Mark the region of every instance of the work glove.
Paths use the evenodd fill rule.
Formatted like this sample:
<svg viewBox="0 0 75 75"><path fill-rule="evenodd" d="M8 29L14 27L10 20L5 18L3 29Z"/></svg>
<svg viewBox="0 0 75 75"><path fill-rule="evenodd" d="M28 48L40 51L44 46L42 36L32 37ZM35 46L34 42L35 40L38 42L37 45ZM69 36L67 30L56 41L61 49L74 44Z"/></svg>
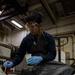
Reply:
<svg viewBox="0 0 75 75"><path fill-rule="evenodd" d="M3 64L4 67L12 67L13 66L13 62L9 61L5 61Z"/></svg>
<svg viewBox="0 0 75 75"><path fill-rule="evenodd" d="M30 57L27 61L27 64L32 65L40 63L43 59L41 56L34 56Z"/></svg>

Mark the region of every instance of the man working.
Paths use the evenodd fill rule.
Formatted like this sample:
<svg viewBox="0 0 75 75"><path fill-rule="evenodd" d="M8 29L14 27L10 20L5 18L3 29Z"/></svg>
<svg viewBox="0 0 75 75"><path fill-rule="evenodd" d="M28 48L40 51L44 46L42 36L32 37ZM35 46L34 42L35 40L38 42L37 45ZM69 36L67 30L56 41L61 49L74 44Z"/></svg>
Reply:
<svg viewBox="0 0 75 75"><path fill-rule="evenodd" d="M32 12L26 19L28 28L29 28L30 33L22 40L21 44L17 53L14 59L13 60L4 62L3 66L6 67L13 67L21 63L26 53L27 52L32 54L32 56L27 60L27 64L34 65L35 64L39 64L40 63L54 60L56 55L56 51L54 39L52 36L53 35L51 35L46 32L45 32L41 29L43 24L42 23L42 15L40 13L36 12Z"/></svg>

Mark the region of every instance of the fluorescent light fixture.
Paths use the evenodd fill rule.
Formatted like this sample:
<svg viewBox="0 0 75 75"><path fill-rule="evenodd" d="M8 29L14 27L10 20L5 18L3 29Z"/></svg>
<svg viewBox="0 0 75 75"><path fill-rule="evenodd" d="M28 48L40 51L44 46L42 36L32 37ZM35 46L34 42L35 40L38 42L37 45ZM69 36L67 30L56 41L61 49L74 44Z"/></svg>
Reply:
<svg viewBox="0 0 75 75"><path fill-rule="evenodd" d="M11 21L11 22L20 28L23 28L23 26L18 23L14 20Z"/></svg>

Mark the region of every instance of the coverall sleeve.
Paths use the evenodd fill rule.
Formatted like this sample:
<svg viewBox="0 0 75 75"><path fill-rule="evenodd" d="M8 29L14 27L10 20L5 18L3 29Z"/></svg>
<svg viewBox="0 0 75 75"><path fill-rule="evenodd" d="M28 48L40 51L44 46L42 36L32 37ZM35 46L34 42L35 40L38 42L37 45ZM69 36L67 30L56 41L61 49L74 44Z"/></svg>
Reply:
<svg viewBox="0 0 75 75"><path fill-rule="evenodd" d="M42 55L44 61L51 61L55 59L56 55L56 51L55 42L53 36L49 36L51 37L48 37L48 49L47 47L48 51L48 54Z"/></svg>
<svg viewBox="0 0 75 75"><path fill-rule="evenodd" d="M21 63L26 53L27 45L27 40L28 39L24 38L21 43L19 48L13 60L12 59L13 64L12 68L13 67Z"/></svg>

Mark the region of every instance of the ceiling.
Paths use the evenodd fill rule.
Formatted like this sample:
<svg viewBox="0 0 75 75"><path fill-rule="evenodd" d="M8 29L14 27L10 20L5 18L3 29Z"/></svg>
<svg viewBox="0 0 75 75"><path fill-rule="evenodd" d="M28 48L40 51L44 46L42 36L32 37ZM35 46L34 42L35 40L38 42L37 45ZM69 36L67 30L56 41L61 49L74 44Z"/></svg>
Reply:
<svg viewBox="0 0 75 75"><path fill-rule="evenodd" d="M6 30L9 31L7 30L11 31L15 29L19 29L19 28L15 26L15 25L11 23L11 20L16 20L18 22L24 27L25 23L26 23L25 18L29 12L34 11L38 11L42 13L44 17L43 16L44 20L46 16L46 19L50 20L53 26L54 25L55 25L57 20L64 17L74 15L75 13L75 7L74 9L75 5L75 0L0 0L0 11L2 11L2 13L0 15L0 32L5 33ZM48 21L46 20L45 20L46 22L45 23Z"/></svg>

